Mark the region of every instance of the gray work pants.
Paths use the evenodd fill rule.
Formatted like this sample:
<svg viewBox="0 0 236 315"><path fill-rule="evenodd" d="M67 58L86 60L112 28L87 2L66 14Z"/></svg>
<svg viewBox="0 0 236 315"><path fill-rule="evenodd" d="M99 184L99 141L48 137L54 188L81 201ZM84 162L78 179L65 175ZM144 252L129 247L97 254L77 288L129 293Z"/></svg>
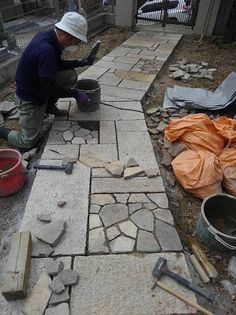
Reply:
<svg viewBox="0 0 236 315"><path fill-rule="evenodd" d="M19 113L19 117L20 131L12 130L8 135L8 142L15 147L29 149L35 146L39 140L42 125L47 106L47 103L41 105L37 105L30 101L27 101L22 99L16 95L15 102L18 108ZM77 80L77 75L74 69L59 72L56 79L57 85L62 87L67 88L73 87Z"/></svg>

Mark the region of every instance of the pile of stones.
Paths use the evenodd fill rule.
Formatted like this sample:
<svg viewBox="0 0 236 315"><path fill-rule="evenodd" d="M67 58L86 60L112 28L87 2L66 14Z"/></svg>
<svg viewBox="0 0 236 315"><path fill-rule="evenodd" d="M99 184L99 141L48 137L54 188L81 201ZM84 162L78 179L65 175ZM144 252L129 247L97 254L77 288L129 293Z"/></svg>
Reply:
<svg viewBox="0 0 236 315"><path fill-rule="evenodd" d="M19 117L17 108L14 102L8 101L2 101L4 102L0 102L0 126L4 124L5 118L6 116L9 119L17 119Z"/></svg>
<svg viewBox="0 0 236 315"><path fill-rule="evenodd" d="M170 65L169 71L172 73L168 76L176 80L181 80L185 82L189 82L192 78L198 78L202 79L202 78L210 80L213 80L213 73L217 71L217 68L210 68L208 63L206 62L202 62L198 64L189 63L187 59L183 59L175 64Z"/></svg>

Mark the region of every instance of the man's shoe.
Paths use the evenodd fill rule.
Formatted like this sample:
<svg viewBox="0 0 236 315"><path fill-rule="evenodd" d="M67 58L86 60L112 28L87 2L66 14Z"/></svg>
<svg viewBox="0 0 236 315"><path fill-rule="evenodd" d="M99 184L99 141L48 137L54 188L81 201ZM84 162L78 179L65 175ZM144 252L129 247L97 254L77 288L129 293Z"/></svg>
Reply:
<svg viewBox="0 0 236 315"><path fill-rule="evenodd" d="M47 107L46 114L51 114L56 116L57 117L62 117L67 115L68 113L68 111L66 110L60 110L55 106L57 105L51 105Z"/></svg>

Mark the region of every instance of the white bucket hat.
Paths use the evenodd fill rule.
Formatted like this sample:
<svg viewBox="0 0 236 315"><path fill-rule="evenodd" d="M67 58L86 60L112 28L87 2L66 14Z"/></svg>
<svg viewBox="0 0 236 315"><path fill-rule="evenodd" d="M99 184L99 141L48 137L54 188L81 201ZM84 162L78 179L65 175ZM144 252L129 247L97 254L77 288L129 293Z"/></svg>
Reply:
<svg viewBox="0 0 236 315"><path fill-rule="evenodd" d="M55 24L55 26L59 29L64 31L81 40L85 42L87 42L87 36L86 38L88 27L87 22L85 18L81 15L75 12L68 12L62 17L61 21Z"/></svg>

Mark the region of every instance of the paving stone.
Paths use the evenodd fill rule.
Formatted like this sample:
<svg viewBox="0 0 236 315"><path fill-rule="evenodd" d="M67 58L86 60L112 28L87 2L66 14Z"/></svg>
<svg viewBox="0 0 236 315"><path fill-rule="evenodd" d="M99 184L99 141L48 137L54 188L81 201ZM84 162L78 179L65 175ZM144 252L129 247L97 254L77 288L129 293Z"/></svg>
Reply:
<svg viewBox="0 0 236 315"><path fill-rule="evenodd" d="M69 255L84 254L86 245L86 233L88 214L88 201L90 177L90 169L78 162L74 164L72 175L67 175L63 172L58 172L47 170L41 170L37 172L26 207L22 223L20 229L22 231L26 231L30 230L32 234L33 247L36 239L35 235L42 226L42 223L37 220L37 216L44 208L44 213L50 213L53 220L57 219L61 219L65 220L67 225L65 237L61 239L59 244L55 247L53 255ZM57 203L59 200L63 200L67 202L63 208L58 208ZM75 193L75 188L79 189L79 193ZM51 165L51 161L46 160L44 163L45 165L48 161ZM56 165L57 161L53 161ZM60 166L61 161L58 161Z"/></svg>
<svg viewBox="0 0 236 315"><path fill-rule="evenodd" d="M130 214L132 214L136 211L142 208L142 203L132 203L134 204L130 204L128 205L129 213Z"/></svg>
<svg viewBox="0 0 236 315"><path fill-rule="evenodd" d="M168 209L169 205L169 204L166 193L159 193L157 194L147 194L147 197L161 208L165 208Z"/></svg>
<svg viewBox="0 0 236 315"><path fill-rule="evenodd" d="M56 132L52 130L51 130L49 134L48 141L47 139L47 144L49 145L53 144L54 145L65 145L65 140L63 138L61 133Z"/></svg>
<svg viewBox="0 0 236 315"><path fill-rule="evenodd" d="M95 195L91 195L91 204L94 204L102 206L108 204L116 203L115 202L115 200L113 196L109 194L93 194Z"/></svg>
<svg viewBox="0 0 236 315"><path fill-rule="evenodd" d="M91 134L93 138L98 138L98 131L96 130L92 131L91 130Z"/></svg>
<svg viewBox="0 0 236 315"><path fill-rule="evenodd" d="M112 226L112 227L106 229L106 235L108 240L113 240L115 238L119 235L120 235L120 232L116 226Z"/></svg>
<svg viewBox="0 0 236 315"><path fill-rule="evenodd" d="M170 210L164 209L157 209L153 211L154 214L156 218L169 224L173 226L174 226L174 220Z"/></svg>
<svg viewBox="0 0 236 315"><path fill-rule="evenodd" d="M69 304L67 303L62 303L56 306L47 308L45 314L46 315L69 315L70 313L69 308Z"/></svg>
<svg viewBox="0 0 236 315"><path fill-rule="evenodd" d="M147 91L150 86L150 83L148 82L144 82L128 80L124 80L120 82L118 86L119 87L130 89L135 89L141 91L139 90L146 91Z"/></svg>
<svg viewBox="0 0 236 315"><path fill-rule="evenodd" d="M78 123L75 123L75 124L71 126L68 130L69 130L74 133L74 132L79 130L81 127Z"/></svg>
<svg viewBox="0 0 236 315"><path fill-rule="evenodd" d="M37 282L33 288L30 297L29 295L25 301L24 314L27 315L33 315L31 314L39 315L43 314L46 308L46 307L51 295L51 290L50 292L49 285L51 284L51 280L49 276L48 276L46 272L42 272Z"/></svg>
<svg viewBox="0 0 236 315"><path fill-rule="evenodd" d="M104 169L106 168L93 168L92 171L92 177L95 178L107 177L111 177L113 176Z"/></svg>
<svg viewBox="0 0 236 315"><path fill-rule="evenodd" d="M116 223L126 219L128 218L128 208L126 205L122 204L110 204L102 207L99 214L103 222L106 227L110 226Z"/></svg>
<svg viewBox="0 0 236 315"><path fill-rule="evenodd" d="M149 178L155 177L159 175L160 175L159 170L158 168L150 168L152 169L145 170L146 176Z"/></svg>
<svg viewBox="0 0 236 315"><path fill-rule="evenodd" d="M117 57L112 61L114 62L123 63L132 64L130 65L135 65L140 59L140 57L133 57L129 56L126 56L122 57Z"/></svg>
<svg viewBox="0 0 236 315"><path fill-rule="evenodd" d="M134 132L141 131L147 131L147 128L145 120L132 120L130 121L116 121L116 127L118 131Z"/></svg>
<svg viewBox="0 0 236 315"><path fill-rule="evenodd" d="M54 251L54 249L49 245L41 241L35 241L32 246L32 249L31 256L36 257L47 257L51 256Z"/></svg>
<svg viewBox="0 0 236 315"><path fill-rule="evenodd" d="M111 51L107 56L112 57L121 57L125 56L129 53L132 52L132 48L125 47L119 46L121 47L118 47Z"/></svg>
<svg viewBox="0 0 236 315"><path fill-rule="evenodd" d="M95 213L95 214L99 213L99 212L101 208L101 206L97 205L93 205L93 203L90 207L90 213Z"/></svg>
<svg viewBox="0 0 236 315"><path fill-rule="evenodd" d="M87 69L82 73L78 76L78 80L83 79L92 79L96 80L100 77L105 73L107 72L109 68L105 69L107 68L96 67L98 66L94 65L91 67L90 67Z"/></svg>
<svg viewBox="0 0 236 315"><path fill-rule="evenodd" d="M148 179L140 177L133 178L127 181L122 180L124 179L116 178L94 178L92 179L92 183L91 192L94 193L128 193L130 192L137 193L164 192L165 190L162 180L163 179L159 176L157 177Z"/></svg>
<svg viewBox="0 0 236 315"><path fill-rule="evenodd" d="M123 43L123 45L139 47L150 47L150 48L154 45L155 41L154 39L144 38L132 36L133 37L131 37Z"/></svg>
<svg viewBox="0 0 236 315"><path fill-rule="evenodd" d="M129 197L129 194L115 194L115 197L118 203L122 203L126 204Z"/></svg>
<svg viewBox="0 0 236 315"><path fill-rule="evenodd" d="M46 267L47 271L48 274L53 277L57 275L59 272L63 270L64 266L64 265L63 261L57 260L53 260L55 261L50 261L48 262Z"/></svg>
<svg viewBox="0 0 236 315"><path fill-rule="evenodd" d="M134 101L141 101L145 94L145 91L138 90L129 88L117 87L115 87L107 85L101 85L102 93L102 95L111 96L115 97L120 99L120 97L126 98L130 100L131 99Z"/></svg>
<svg viewBox="0 0 236 315"><path fill-rule="evenodd" d="M74 135L77 137L83 137L90 134L90 130L84 128L80 128L78 131L74 132Z"/></svg>
<svg viewBox="0 0 236 315"><path fill-rule="evenodd" d="M147 74L143 73L133 72L122 70L116 70L116 76L120 78L120 79L127 80L133 80L143 82L147 82L152 83L154 80L155 79L155 75Z"/></svg>
<svg viewBox="0 0 236 315"><path fill-rule="evenodd" d="M161 121L158 126L157 129L159 132L164 132L165 129L167 125L165 122Z"/></svg>
<svg viewBox="0 0 236 315"><path fill-rule="evenodd" d="M117 131L118 143L119 159L126 163L131 156L139 162L139 166L145 169L154 168L158 168L158 166L153 149L151 141L150 136L147 132L123 132ZM141 150L140 148L145 148L145 150Z"/></svg>
<svg viewBox="0 0 236 315"><path fill-rule="evenodd" d="M42 155L41 159L46 160L44 159L49 160L53 159L60 160L64 159L66 157L71 158L78 159L79 151L79 147L74 145L66 144L63 145L46 145L44 149L43 155Z"/></svg>
<svg viewBox="0 0 236 315"><path fill-rule="evenodd" d="M92 139L92 138L91 134L84 136L84 138L86 141L90 139Z"/></svg>
<svg viewBox="0 0 236 315"><path fill-rule="evenodd" d="M84 144L87 142L83 139L85 138L79 137L74 137L71 143L74 145Z"/></svg>
<svg viewBox="0 0 236 315"><path fill-rule="evenodd" d="M146 252L160 252L161 250L161 249L154 237L152 233L145 231L139 230L138 234L137 243L137 251Z"/></svg>
<svg viewBox="0 0 236 315"><path fill-rule="evenodd" d="M50 223L52 220L51 215L50 214L46 214L42 213L37 215L37 219L41 221L46 223Z"/></svg>
<svg viewBox="0 0 236 315"><path fill-rule="evenodd" d="M151 233L154 229L154 218L152 212L146 209L141 209L135 212L135 213L131 215L131 219L138 227L147 231L151 231Z"/></svg>
<svg viewBox="0 0 236 315"><path fill-rule="evenodd" d="M116 134L114 121L100 121L100 128L99 133L100 131L100 137L99 137L101 145L102 144L116 144Z"/></svg>
<svg viewBox="0 0 236 315"><path fill-rule="evenodd" d="M153 290L150 289L154 284L156 280L152 275L152 271L159 257L163 256L168 261L168 265L170 269L191 281L186 261L184 255L172 253L154 253L156 254L138 255L108 255L81 257L75 257L75 269L81 274L80 285L72 287L71 302L71 315L77 315L79 310L80 314L87 315L121 315L138 315L143 314L147 315L160 314L165 315L176 314L197 314L195 310L172 295L157 287ZM174 290L185 296L189 300L196 303L196 298L193 292L183 287L168 277L164 277L163 282Z"/></svg>
<svg viewBox="0 0 236 315"><path fill-rule="evenodd" d="M134 247L135 242L136 241L132 239L121 235L122 236L119 236L110 242L110 246L112 253L119 253L132 252Z"/></svg>
<svg viewBox="0 0 236 315"><path fill-rule="evenodd" d="M135 167L139 166L139 165L138 161L135 161L137 160L132 157L128 159L127 163L127 167Z"/></svg>
<svg viewBox="0 0 236 315"><path fill-rule="evenodd" d="M98 139L94 138L89 139L85 140L87 141L87 144L98 144Z"/></svg>
<svg viewBox="0 0 236 315"><path fill-rule="evenodd" d="M120 83L121 79L117 77L114 73L105 73L104 75L99 78L99 82L100 84L104 84L113 86L117 86Z"/></svg>
<svg viewBox="0 0 236 315"><path fill-rule="evenodd" d="M63 303L69 302L70 298L69 293L69 288L66 288L62 293L58 294L53 293L49 301L49 305L55 305Z"/></svg>
<svg viewBox="0 0 236 315"><path fill-rule="evenodd" d="M90 145L82 146L80 150L80 155L79 160L84 164L90 167L103 167L109 162L117 159L117 154L116 145L114 144L92 144L94 145Z"/></svg>
<svg viewBox="0 0 236 315"><path fill-rule="evenodd" d="M157 208L157 205L155 203L149 202L147 203L146 204L145 202L144 207L149 210L153 210Z"/></svg>
<svg viewBox="0 0 236 315"><path fill-rule="evenodd" d="M64 140L66 141L70 141L74 138L74 134L70 131L69 130L65 131L62 135Z"/></svg>
<svg viewBox="0 0 236 315"><path fill-rule="evenodd" d="M95 64L97 65L95 66L99 67L112 69L116 69L127 70L127 71L131 69L132 67L132 65L131 64L114 62L114 60L110 61L101 60Z"/></svg>
<svg viewBox="0 0 236 315"><path fill-rule="evenodd" d="M65 269L61 271L58 276L61 280L65 286L70 286L76 284L78 282L79 276L78 272L74 270L69 269Z"/></svg>
<svg viewBox="0 0 236 315"><path fill-rule="evenodd" d="M100 219L99 215L95 214L91 214L89 217L89 229L93 229L99 227L103 226L102 225L102 223Z"/></svg>
<svg viewBox="0 0 236 315"><path fill-rule="evenodd" d="M128 202L131 203L140 203L149 202L149 200L145 194L139 193L141 194L130 194L130 196Z"/></svg>
<svg viewBox="0 0 236 315"><path fill-rule="evenodd" d="M42 226L38 232L37 231L36 237L40 240L54 247L55 246L58 244L61 238L65 231L66 227L66 223L64 220L60 219L56 220L54 220L50 223Z"/></svg>
<svg viewBox="0 0 236 315"><path fill-rule="evenodd" d="M123 234L125 234L127 236L134 238L136 238L137 232L137 228L135 224L130 221L125 221L127 222L123 222L119 224L119 227Z"/></svg>
<svg viewBox="0 0 236 315"><path fill-rule="evenodd" d="M118 161L113 161L105 165L105 169L111 174L112 174L113 177L122 177L122 176L124 169L125 165L122 161L116 160Z"/></svg>
<svg viewBox="0 0 236 315"><path fill-rule="evenodd" d="M61 279L57 276L55 277L54 277L52 282L49 284L49 288L51 289L54 294L58 294L62 293L65 289L65 287Z"/></svg>
<svg viewBox="0 0 236 315"><path fill-rule="evenodd" d="M133 177L135 177L139 175L143 174L144 170L142 168L138 167L129 167L125 169L124 172L124 179L129 179Z"/></svg>
<svg viewBox="0 0 236 315"><path fill-rule="evenodd" d="M170 225L165 223L158 220L156 220L156 235L161 246L163 251L182 251L183 249L182 245L179 238L178 234L174 227L170 226Z"/></svg>
<svg viewBox="0 0 236 315"><path fill-rule="evenodd" d="M89 231L88 247L89 253L107 253L108 251L108 249L106 245L106 241L103 228L99 228Z"/></svg>
<svg viewBox="0 0 236 315"><path fill-rule="evenodd" d="M64 131L68 130L71 126L71 122L69 121L54 121L52 125L52 130L55 130L63 132Z"/></svg>

